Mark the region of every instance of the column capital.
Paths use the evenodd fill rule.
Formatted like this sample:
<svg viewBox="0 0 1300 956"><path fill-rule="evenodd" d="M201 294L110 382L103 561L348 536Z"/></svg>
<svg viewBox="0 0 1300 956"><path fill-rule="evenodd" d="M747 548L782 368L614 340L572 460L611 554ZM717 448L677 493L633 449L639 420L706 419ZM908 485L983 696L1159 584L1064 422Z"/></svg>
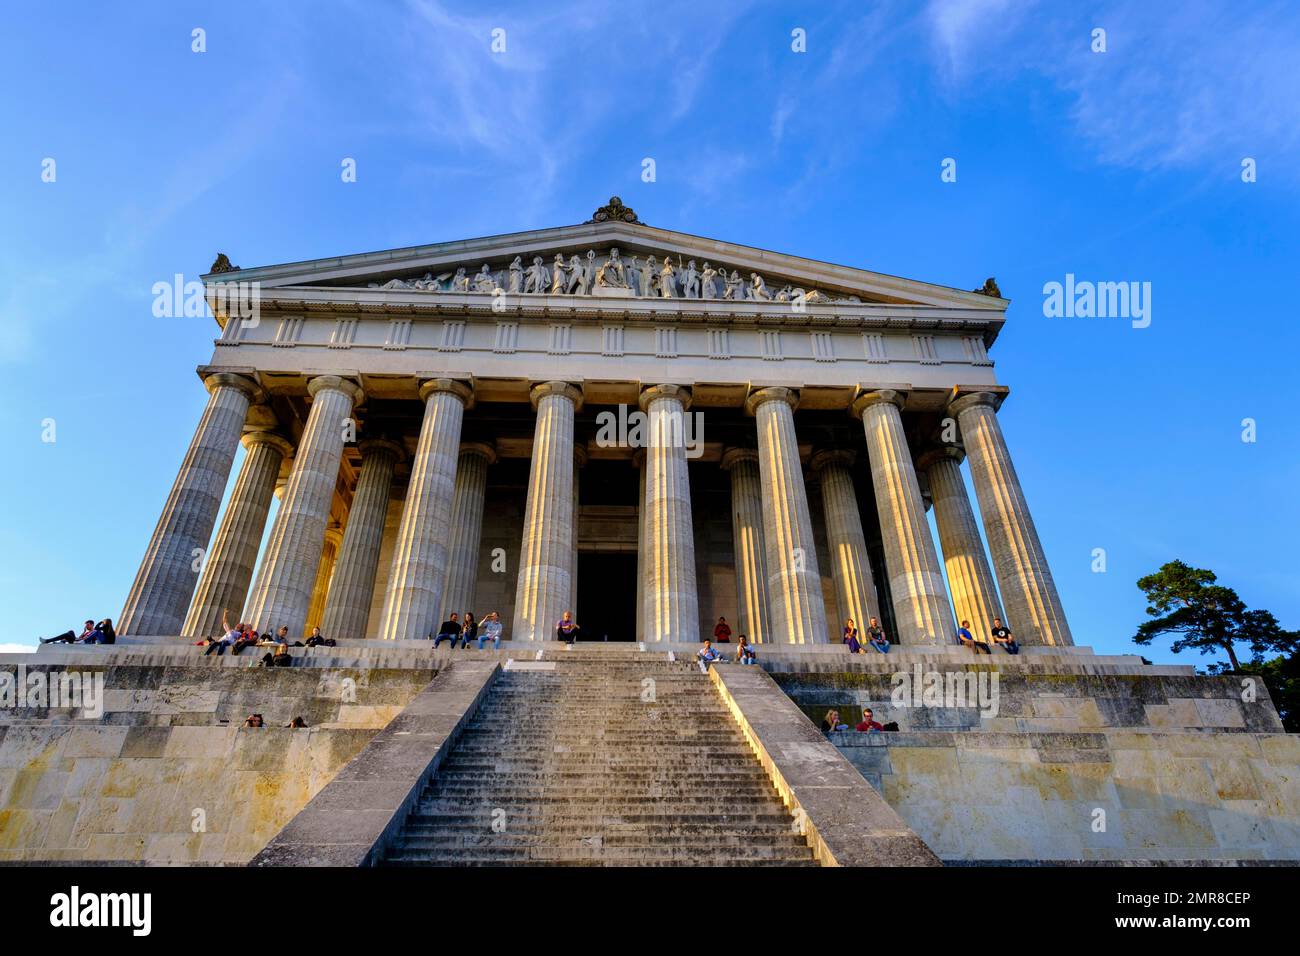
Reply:
<svg viewBox="0 0 1300 956"><path fill-rule="evenodd" d="M862 391L855 399L851 406L851 414L856 418L861 418L866 408L880 404L892 404L902 411L908 394L906 385L896 387L886 387Z"/></svg>
<svg viewBox="0 0 1300 956"><path fill-rule="evenodd" d="M390 452L398 462L405 458L405 448L399 441L383 437L369 437L358 441L358 447L364 459L374 453L379 452Z"/></svg>
<svg viewBox="0 0 1300 956"><path fill-rule="evenodd" d="M485 442L471 442L462 442L459 447L459 455L473 454L482 458L490 465L495 463L498 457L494 447L490 444Z"/></svg>
<svg viewBox="0 0 1300 956"><path fill-rule="evenodd" d="M293 453L293 446L287 439L273 432L262 430L244 432L240 440L246 450L251 450L252 446L258 444L270 445L279 451L284 458L291 458Z"/></svg>
<svg viewBox="0 0 1300 956"><path fill-rule="evenodd" d="M952 444L944 444L925 450L916 460L915 466L919 473L928 471L930 467L942 460L953 460L959 465L965 460L965 451L960 445Z"/></svg>
<svg viewBox="0 0 1300 956"><path fill-rule="evenodd" d="M813 454L809 464L811 471L815 473L832 464L841 464L847 466L852 466L856 460L856 452L848 449L823 449Z"/></svg>
<svg viewBox="0 0 1300 956"><path fill-rule="evenodd" d="M720 467L725 471L729 471L738 464L742 462L752 462L757 466L760 460L757 449L740 447L730 447L723 452L720 462Z"/></svg>
<svg viewBox="0 0 1300 956"><path fill-rule="evenodd" d="M308 393L314 397L322 390L329 389L340 391L347 395L354 406L359 404L364 398L364 392L356 382L350 379L335 375L318 375L310 379L307 386Z"/></svg>
<svg viewBox="0 0 1300 956"><path fill-rule="evenodd" d="M530 391L530 401L533 407L537 408L542 398L552 395L559 395L569 398L574 404L575 412L581 410L584 398L582 387L568 382L555 380L540 383L533 386Z"/></svg>
<svg viewBox="0 0 1300 956"><path fill-rule="evenodd" d="M342 542L344 533L342 527L332 524L325 529L324 536L324 540L337 548Z"/></svg>
<svg viewBox="0 0 1300 956"><path fill-rule="evenodd" d="M220 387L231 387L243 392L248 396L250 403L255 404L266 402L267 394L265 390L253 380L243 375L227 372L218 372L207 375L204 379L204 385L210 394Z"/></svg>
<svg viewBox="0 0 1300 956"><path fill-rule="evenodd" d="M639 396L639 406L642 411L648 411L649 404L658 399L674 399L680 402L685 410L690 408L693 397L692 390L688 387L668 383L642 387Z"/></svg>
<svg viewBox="0 0 1300 956"><path fill-rule="evenodd" d="M450 393L459 399L465 408L469 408L473 406L474 393L472 387L463 382L448 378L431 378L422 381L419 388L419 399L426 402L430 395L437 393Z"/></svg>
<svg viewBox="0 0 1300 956"><path fill-rule="evenodd" d="M782 401L788 404L792 410L797 407L800 399L800 393L798 389L778 386L759 388L752 390L746 399L744 407L747 414L754 415L759 406L769 401Z"/></svg>
<svg viewBox="0 0 1300 956"><path fill-rule="evenodd" d="M1005 386L964 386L958 385L953 388L948 403L948 412L953 415L958 415L962 411L970 407L986 405L997 411L1009 393L1009 388Z"/></svg>

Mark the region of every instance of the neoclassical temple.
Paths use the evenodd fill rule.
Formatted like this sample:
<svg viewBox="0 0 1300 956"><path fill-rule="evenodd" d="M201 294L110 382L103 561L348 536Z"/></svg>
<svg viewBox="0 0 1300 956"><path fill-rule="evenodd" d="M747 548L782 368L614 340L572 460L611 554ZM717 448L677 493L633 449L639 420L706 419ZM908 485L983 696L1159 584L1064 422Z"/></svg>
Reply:
<svg viewBox="0 0 1300 956"><path fill-rule="evenodd" d="M121 634L204 636L218 631L223 611L257 626L346 638L425 639L451 611L499 612L507 640L549 640L563 611L572 609L586 639L694 642L710 634L719 615L755 641L798 644L838 642L842 620L880 618L892 640L903 645L950 643L960 619L983 635L999 615L1024 644L1072 645L1070 631L998 418L1009 389L997 381L989 354L1009 305L991 279L976 291L964 291L646 226L615 197L584 224L287 264L239 269L222 254L203 282L220 330L210 361L197 369L209 397L121 614ZM226 495L239 446L243 461Z"/></svg>

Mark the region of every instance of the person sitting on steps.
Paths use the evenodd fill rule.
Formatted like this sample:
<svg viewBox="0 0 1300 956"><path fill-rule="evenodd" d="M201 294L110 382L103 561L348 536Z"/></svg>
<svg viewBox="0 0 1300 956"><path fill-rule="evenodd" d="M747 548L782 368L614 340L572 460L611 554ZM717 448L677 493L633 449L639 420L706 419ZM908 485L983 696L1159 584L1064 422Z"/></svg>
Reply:
<svg viewBox="0 0 1300 956"><path fill-rule="evenodd" d="M581 628L573 620L572 612L566 610L556 627L556 640L565 640L568 645L572 646Z"/></svg>
<svg viewBox="0 0 1300 956"><path fill-rule="evenodd" d="M460 637L462 649L467 649L470 641L476 639L478 630L478 624L472 612L465 611L463 621L464 621ZM452 640L452 648L454 649L456 645L455 639Z"/></svg>
<svg viewBox="0 0 1300 956"><path fill-rule="evenodd" d="M852 618L847 618L843 627L843 631L842 642L847 645L851 654L857 654L861 652L862 648L859 638L858 630L854 621Z"/></svg>
<svg viewBox="0 0 1300 956"><path fill-rule="evenodd" d="M287 667L292 665L292 659L289 653L288 645L284 643L277 643L274 652L269 652L263 656L260 662L260 666L267 667Z"/></svg>
<svg viewBox="0 0 1300 956"><path fill-rule="evenodd" d="M1000 618L994 617L993 626L991 633L994 643L1002 645L1007 653L1013 655L1018 654L1019 647L1010 630L1001 622Z"/></svg>
<svg viewBox="0 0 1300 956"><path fill-rule="evenodd" d="M743 665L756 665L756 652L753 646L748 641L746 635L740 634L738 640L739 642L737 646L736 661Z"/></svg>
<svg viewBox="0 0 1300 956"><path fill-rule="evenodd" d="M867 633L870 646L878 652L887 654L890 648L890 644L882 628L875 617L871 617Z"/></svg>
<svg viewBox="0 0 1300 956"><path fill-rule="evenodd" d="M229 624L227 611L223 610L222 615L222 623L223 635L209 642L203 656L209 656L215 651L219 657L224 653L226 648L233 645L243 636L246 625L241 623L233 627Z"/></svg>
<svg viewBox="0 0 1300 956"><path fill-rule="evenodd" d="M962 620L960 627L957 632L957 639L962 645L973 647L977 655L980 653L989 654L991 653L989 646L986 642L974 638L969 629L969 621Z"/></svg>
<svg viewBox="0 0 1300 956"><path fill-rule="evenodd" d="M436 649L443 640L450 640L454 649L461 630L457 612L452 612L448 620L442 624L432 646Z"/></svg>
<svg viewBox="0 0 1300 956"><path fill-rule="evenodd" d="M822 723L821 728L824 733L829 733L835 731L844 731L849 729L848 725L844 724L841 720L838 710L832 709L827 711Z"/></svg>
<svg viewBox="0 0 1300 956"><path fill-rule="evenodd" d="M698 662L701 672L707 674L709 664L723 660L723 656L713 647L711 641L705 640L702 647L697 653Z"/></svg>
<svg viewBox="0 0 1300 956"><path fill-rule="evenodd" d="M494 650L499 649L502 627L498 612L492 610L486 617L480 629L477 641L479 651L483 649L484 642L488 640L492 641Z"/></svg>

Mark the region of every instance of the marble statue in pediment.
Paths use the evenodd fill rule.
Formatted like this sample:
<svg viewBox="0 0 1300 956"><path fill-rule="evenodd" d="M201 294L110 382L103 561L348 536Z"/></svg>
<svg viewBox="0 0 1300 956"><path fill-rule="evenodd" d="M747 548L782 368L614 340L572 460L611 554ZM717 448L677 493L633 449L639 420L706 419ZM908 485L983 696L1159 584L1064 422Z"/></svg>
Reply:
<svg viewBox="0 0 1300 956"><path fill-rule="evenodd" d="M676 274L669 257L665 256L662 268L659 273L659 289L661 298L670 298L677 297L676 282Z"/></svg>
<svg viewBox="0 0 1300 956"><path fill-rule="evenodd" d="M548 290L550 277L541 256L535 256L526 274L523 291L526 293L543 294Z"/></svg>
<svg viewBox="0 0 1300 956"><path fill-rule="evenodd" d="M517 255L512 261L508 268L508 275L507 292L514 294L523 292L524 276L524 270L522 264L522 257Z"/></svg>
<svg viewBox="0 0 1300 956"><path fill-rule="evenodd" d="M586 275L584 265L577 254L573 254L570 260L568 281L565 293L570 294L586 294Z"/></svg>
<svg viewBox="0 0 1300 956"><path fill-rule="evenodd" d="M723 296L724 299L737 301L745 299L745 286L737 271L733 270L730 278L726 280L726 285Z"/></svg>
<svg viewBox="0 0 1300 956"><path fill-rule="evenodd" d="M700 298L700 274L697 269L696 262L692 258L687 264L682 273L681 280L683 297L694 299Z"/></svg>
<svg viewBox="0 0 1300 956"><path fill-rule="evenodd" d="M552 284L550 290L552 294L564 294L566 290L568 279L564 258L562 253L556 253L552 268Z"/></svg>
<svg viewBox="0 0 1300 956"><path fill-rule="evenodd" d="M580 294L588 294L595 285L596 275L598 268L596 261L596 255L594 251L589 249L586 255L586 262L584 265L584 280L582 289Z"/></svg>
<svg viewBox="0 0 1300 956"><path fill-rule="evenodd" d="M791 286L787 285L779 289L773 296L773 301L782 302L787 302L791 301L792 295L792 290Z"/></svg>
<svg viewBox="0 0 1300 956"><path fill-rule="evenodd" d="M701 276L700 292L703 299L714 299L718 298L717 288L715 284L715 279L719 272L712 268L707 261L703 265Z"/></svg>
<svg viewBox="0 0 1300 956"><path fill-rule="evenodd" d="M770 301L772 297L767 289L766 284L762 277L756 273L751 273L751 297L756 300L765 301Z"/></svg>
<svg viewBox="0 0 1300 956"><path fill-rule="evenodd" d="M473 291L480 293L485 293L489 294L493 293L497 286L496 281L490 271L489 264L483 264L478 274L476 274L473 280Z"/></svg>
<svg viewBox="0 0 1300 956"><path fill-rule="evenodd" d="M619 248L615 247L610 250L609 256L605 263L601 265L596 275L596 285L600 287L626 289L628 285L626 270L620 256Z"/></svg>
<svg viewBox="0 0 1300 956"><path fill-rule="evenodd" d="M639 292L642 297L656 297L658 293L658 273L656 264L652 256L647 255L643 265L639 271Z"/></svg>

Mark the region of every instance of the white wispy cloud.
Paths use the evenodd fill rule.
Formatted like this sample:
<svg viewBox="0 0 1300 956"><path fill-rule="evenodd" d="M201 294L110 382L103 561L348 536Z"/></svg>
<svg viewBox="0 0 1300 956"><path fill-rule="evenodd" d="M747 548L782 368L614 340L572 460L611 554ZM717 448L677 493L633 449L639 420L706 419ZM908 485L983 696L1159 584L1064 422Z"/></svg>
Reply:
<svg viewBox="0 0 1300 956"><path fill-rule="evenodd" d="M1294 65L1300 45L1300 8L1284 2L1250 6L1226 0L1188 0L1177 5L1108 3L1081 14L1077 10L1045 5L1030 6L999 0L932 0L926 11L936 58L955 96L979 96L983 87L1025 71L1044 77L1073 98L1069 119L1081 142L1103 163L1145 170L1201 168L1212 177L1234 177L1241 159L1250 155L1261 163L1261 173L1296 181L1300 174L1288 157L1300 143L1300 73ZM1092 52L1092 30L1105 30L1106 52Z"/></svg>

